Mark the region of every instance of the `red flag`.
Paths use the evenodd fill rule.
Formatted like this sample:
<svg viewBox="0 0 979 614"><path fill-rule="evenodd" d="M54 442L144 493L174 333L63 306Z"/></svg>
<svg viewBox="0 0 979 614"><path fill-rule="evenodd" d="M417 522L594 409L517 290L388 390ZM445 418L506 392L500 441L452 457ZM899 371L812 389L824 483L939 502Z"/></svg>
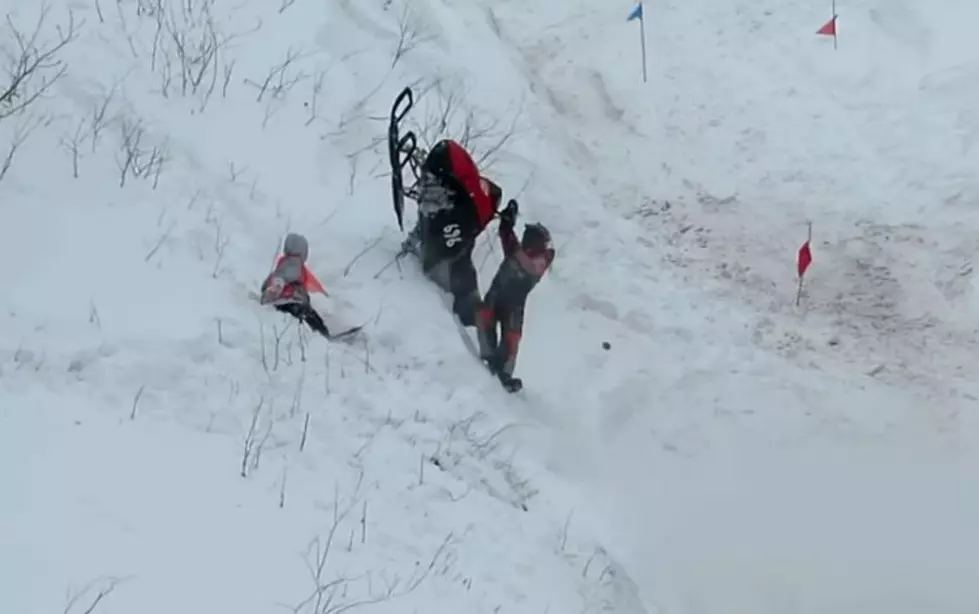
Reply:
<svg viewBox="0 0 979 614"><path fill-rule="evenodd" d="M827 23L817 30L817 34L836 37L837 34L836 29L836 25L837 17L835 14Z"/></svg>
<svg viewBox="0 0 979 614"><path fill-rule="evenodd" d="M798 276L801 280L812 261L812 257L809 239L799 249L797 261L797 268Z"/></svg>

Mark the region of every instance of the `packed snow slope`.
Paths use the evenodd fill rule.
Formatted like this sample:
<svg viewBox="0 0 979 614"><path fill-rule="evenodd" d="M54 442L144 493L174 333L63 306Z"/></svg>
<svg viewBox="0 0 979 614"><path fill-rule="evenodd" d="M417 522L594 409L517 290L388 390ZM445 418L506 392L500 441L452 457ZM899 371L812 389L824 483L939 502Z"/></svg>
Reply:
<svg viewBox="0 0 979 614"><path fill-rule="evenodd" d="M254 2L124 0L115 4L53 2L34 43L44 48L66 32L72 8L78 33L60 52L66 72L24 112L0 117L1 145L16 148L0 184L0 350L0 489L0 611L209 612L641 612L714 614L975 612L979 606L976 454L975 221L978 50L968 38L979 9L952 0L840 2L840 45L813 36L829 9L804 2L687 0L646 5L650 82L641 83L637 24L624 21L631 5L574 0ZM409 264L388 267L401 239L390 210L384 140L389 103L409 83L419 96L412 123L427 144L444 135L463 139L529 219L549 225L559 248L557 264L531 298L518 370L528 388L509 397L469 358L439 297ZM353 345L326 345L249 300L289 229L310 237L312 266L331 293L317 303L333 326L367 322L367 337ZM15 0L1 44L17 55L11 26L29 38L43 6ZM814 256L801 306L795 307L794 254L812 221ZM475 251L484 289L500 257L489 235ZM46 61L20 98L59 73Z"/></svg>
<svg viewBox="0 0 979 614"><path fill-rule="evenodd" d="M644 228L629 246L576 220L575 251L609 273L592 281L589 307L629 328L598 372L592 429L600 434L605 465L592 473L609 495L596 498L621 534L619 552L652 606L688 612L969 612L979 607L974 529L967 519L977 506L974 466L976 387L975 203L979 197L975 75L979 65L970 27L979 11L960 2L887 2L840 2L840 50L812 33L829 18L825 8L802 2L694 2L646 4L650 83L641 84L636 24L624 25L624 9L569 2L560 16L518 1L492 6L500 37L512 43L532 85L557 119L548 133L564 140L564 151L601 198L581 207L595 217L614 211ZM794 306L794 254L806 236L807 221L813 224L815 260L800 309ZM670 279L678 277L702 292L678 291ZM562 219L569 219L569 200L561 200Z"/></svg>

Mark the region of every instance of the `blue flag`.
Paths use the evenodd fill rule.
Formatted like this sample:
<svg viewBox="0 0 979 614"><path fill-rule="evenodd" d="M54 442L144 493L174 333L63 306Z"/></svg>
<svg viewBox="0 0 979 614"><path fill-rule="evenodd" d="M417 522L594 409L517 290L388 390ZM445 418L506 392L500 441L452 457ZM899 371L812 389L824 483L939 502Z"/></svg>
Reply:
<svg viewBox="0 0 979 614"><path fill-rule="evenodd" d="M643 6L641 1L636 7L630 14L627 21L630 21L636 19L643 20Z"/></svg>

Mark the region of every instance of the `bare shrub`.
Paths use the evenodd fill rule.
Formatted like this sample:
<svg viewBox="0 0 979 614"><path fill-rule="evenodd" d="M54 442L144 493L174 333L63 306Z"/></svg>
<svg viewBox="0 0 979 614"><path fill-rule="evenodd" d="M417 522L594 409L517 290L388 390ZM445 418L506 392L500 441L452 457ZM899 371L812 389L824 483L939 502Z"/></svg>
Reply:
<svg viewBox="0 0 979 614"><path fill-rule="evenodd" d="M142 120L138 118L126 118L121 119L120 126L120 148L116 155L117 164L120 174L120 187L124 187L129 176L146 179L152 178L152 186L154 190L158 185L163 168L170 159L167 138L163 139L154 144L147 144L144 139L147 134Z"/></svg>
<svg viewBox="0 0 979 614"><path fill-rule="evenodd" d="M427 25L411 8L412 3L406 3L403 7L399 22L398 43L392 57L391 67L394 68L401 59L408 53L420 45L433 40L434 36Z"/></svg>
<svg viewBox="0 0 979 614"><path fill-rule="evenodd" d="M94 614L105 599L110 596L125 579L113 577L96 578L77 591L69 591L62 614Z"/></svg>
<svg viewBox="0 0 979 614"><path fill-rule="evenodd" d="M470 152L479 166L484 169L491 168L503 149L518 133L518 126L523 114L523 102L508 122L468 103L467 89L462 79L438 77L420 92L418 100L424 99L427 103L421 119L415 121L417 135L427 150L441 138L453 138Z"/></svg>
<svg viewBox="0 0 979 614"><path fill-rule="evenodd" d="M18 152L31 134L39 127L52 121L46 114L33 112L33 107L67 71L67 64L59 57L66 46L77 38L84 21L76 22L73 11L69 11L66 25L59 24L49 27L50 6L44 4L31 31L22 30L8 13L0 37L0 55L2 59L4 76L0 78L0 121L22 115L26 116L14 129L0 166L0 182L6 177Z"/></svg>
<svg viewBox="0 0 979 614"><path fill-rule="evenodd" d="M24 32L16 25L8 13L5 22L5 32L0 35L0 41L13 41L0 44L0 53L5 57L4 68L6 85L0 85L0 120L28 109L35 101L46 93L66 72L67 64L57 56L69 43L76 39L85 21L76 22L73 11L68 11L68 24L53 26L57 35L48 40L46 34L50 6L44 5L33 29L29 32Z"/></svg>
<svg viewBox="0 0 979 614"><path fill-rule="evenodd" d="M6 152L0 164L0 181L4 180L12 165L15 157L20 148L34 131L43 124L47 122L47 118L29 118L18 125L15 129Z"/></svg>
<svg viewBox="0 0 979 614"><path fill-rule="evenodd" d="M240 468L240 477L245 478L254 470L259 468L262 451L272 433L274 422L271 406L267 406L263 396L254 408L248 430L243 441L243 451ZM267 408L268 417L263 429L261 422L262 411Z"/></svg>
<svg viewBox="0 0 979 614"><path fill-rule="evenodd" d="M309 78L310 74L295 68L297 61L304 57L304 53L290 47L287 51L283 60L270 68L262 80L245 79L244 83L258 90L256 102L265 104L262 126L264 130L272 117L282 108L290 91L299 83Z"/></svg>
<svg viewBox="0 0 979 614"><path fill-rule="evenodd" d="M163 0L140 0L141 12L155 19L156 24L151 55L151 68L159 74L161 87L160 92L165 98L169 98L175 80L180 96L197 96L200 101L199 112L205 111L220 82L222 96L226 96L235 62L222 59L229 44L235 39L258 30L263 25L260 20L252 30L236 34L225 34L219 27L213 12L215 0L181 0L177 2L167 3Z"/></svg>
<svg viewBox="0 0 979 614"><path fill-rule="evenodd" d="M367 504L359 496L363 475L362 471L355 490L351 496L342 501L339 495L339 486L335 487L335 494L330 527L324 535L317 537L310 542L304 559L313 587L309 595L292 608L294 614L338 614L359 608L391 601L410 594L416 590L427 580L435 575L447 575L454 561L451 550L455 538L453 532L448 533L427 562L416 561L410 573L405 576L389 573L385 570L370 570L357 574L345 573L341 575L330 574L327 570L336 555L334 547L338 533L347 537L346 551L351 551L354 546L354 537L358 528L355 523L359 522L360 544L366 543ZM352 515L359 506L362 510L358 517ZM348 529L345 525L348 519L353 526Z"/></svg>

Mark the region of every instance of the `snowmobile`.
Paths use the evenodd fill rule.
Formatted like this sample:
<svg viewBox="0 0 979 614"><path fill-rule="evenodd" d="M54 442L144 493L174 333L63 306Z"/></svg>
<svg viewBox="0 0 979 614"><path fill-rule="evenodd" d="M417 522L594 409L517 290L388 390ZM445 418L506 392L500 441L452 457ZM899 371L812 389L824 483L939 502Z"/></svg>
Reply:
<svg viewBox="0 0 979 614"><path fill-rule="evenodd" d="M410 232L394 262L398 262L408 253L417 255L427 279L454 297L451 310L456 319L460 334L470 352L493 372L510 392L519 389L495 369L480 360L479 352L463 328L477 326L477 315L482 309L475 267L471 264L471 255L476 239L492 219L498 217L502 190L495 182L481 175L471 155L456 141L444 138L427 151L420 147L415 132L409 131L402 133L401 126L414 105L414 94L409 86L396 97L390 112L387 138L394 212L400 230L405 231L404 216L405 199L417 202L419 214L416 225Z"/></svg>

